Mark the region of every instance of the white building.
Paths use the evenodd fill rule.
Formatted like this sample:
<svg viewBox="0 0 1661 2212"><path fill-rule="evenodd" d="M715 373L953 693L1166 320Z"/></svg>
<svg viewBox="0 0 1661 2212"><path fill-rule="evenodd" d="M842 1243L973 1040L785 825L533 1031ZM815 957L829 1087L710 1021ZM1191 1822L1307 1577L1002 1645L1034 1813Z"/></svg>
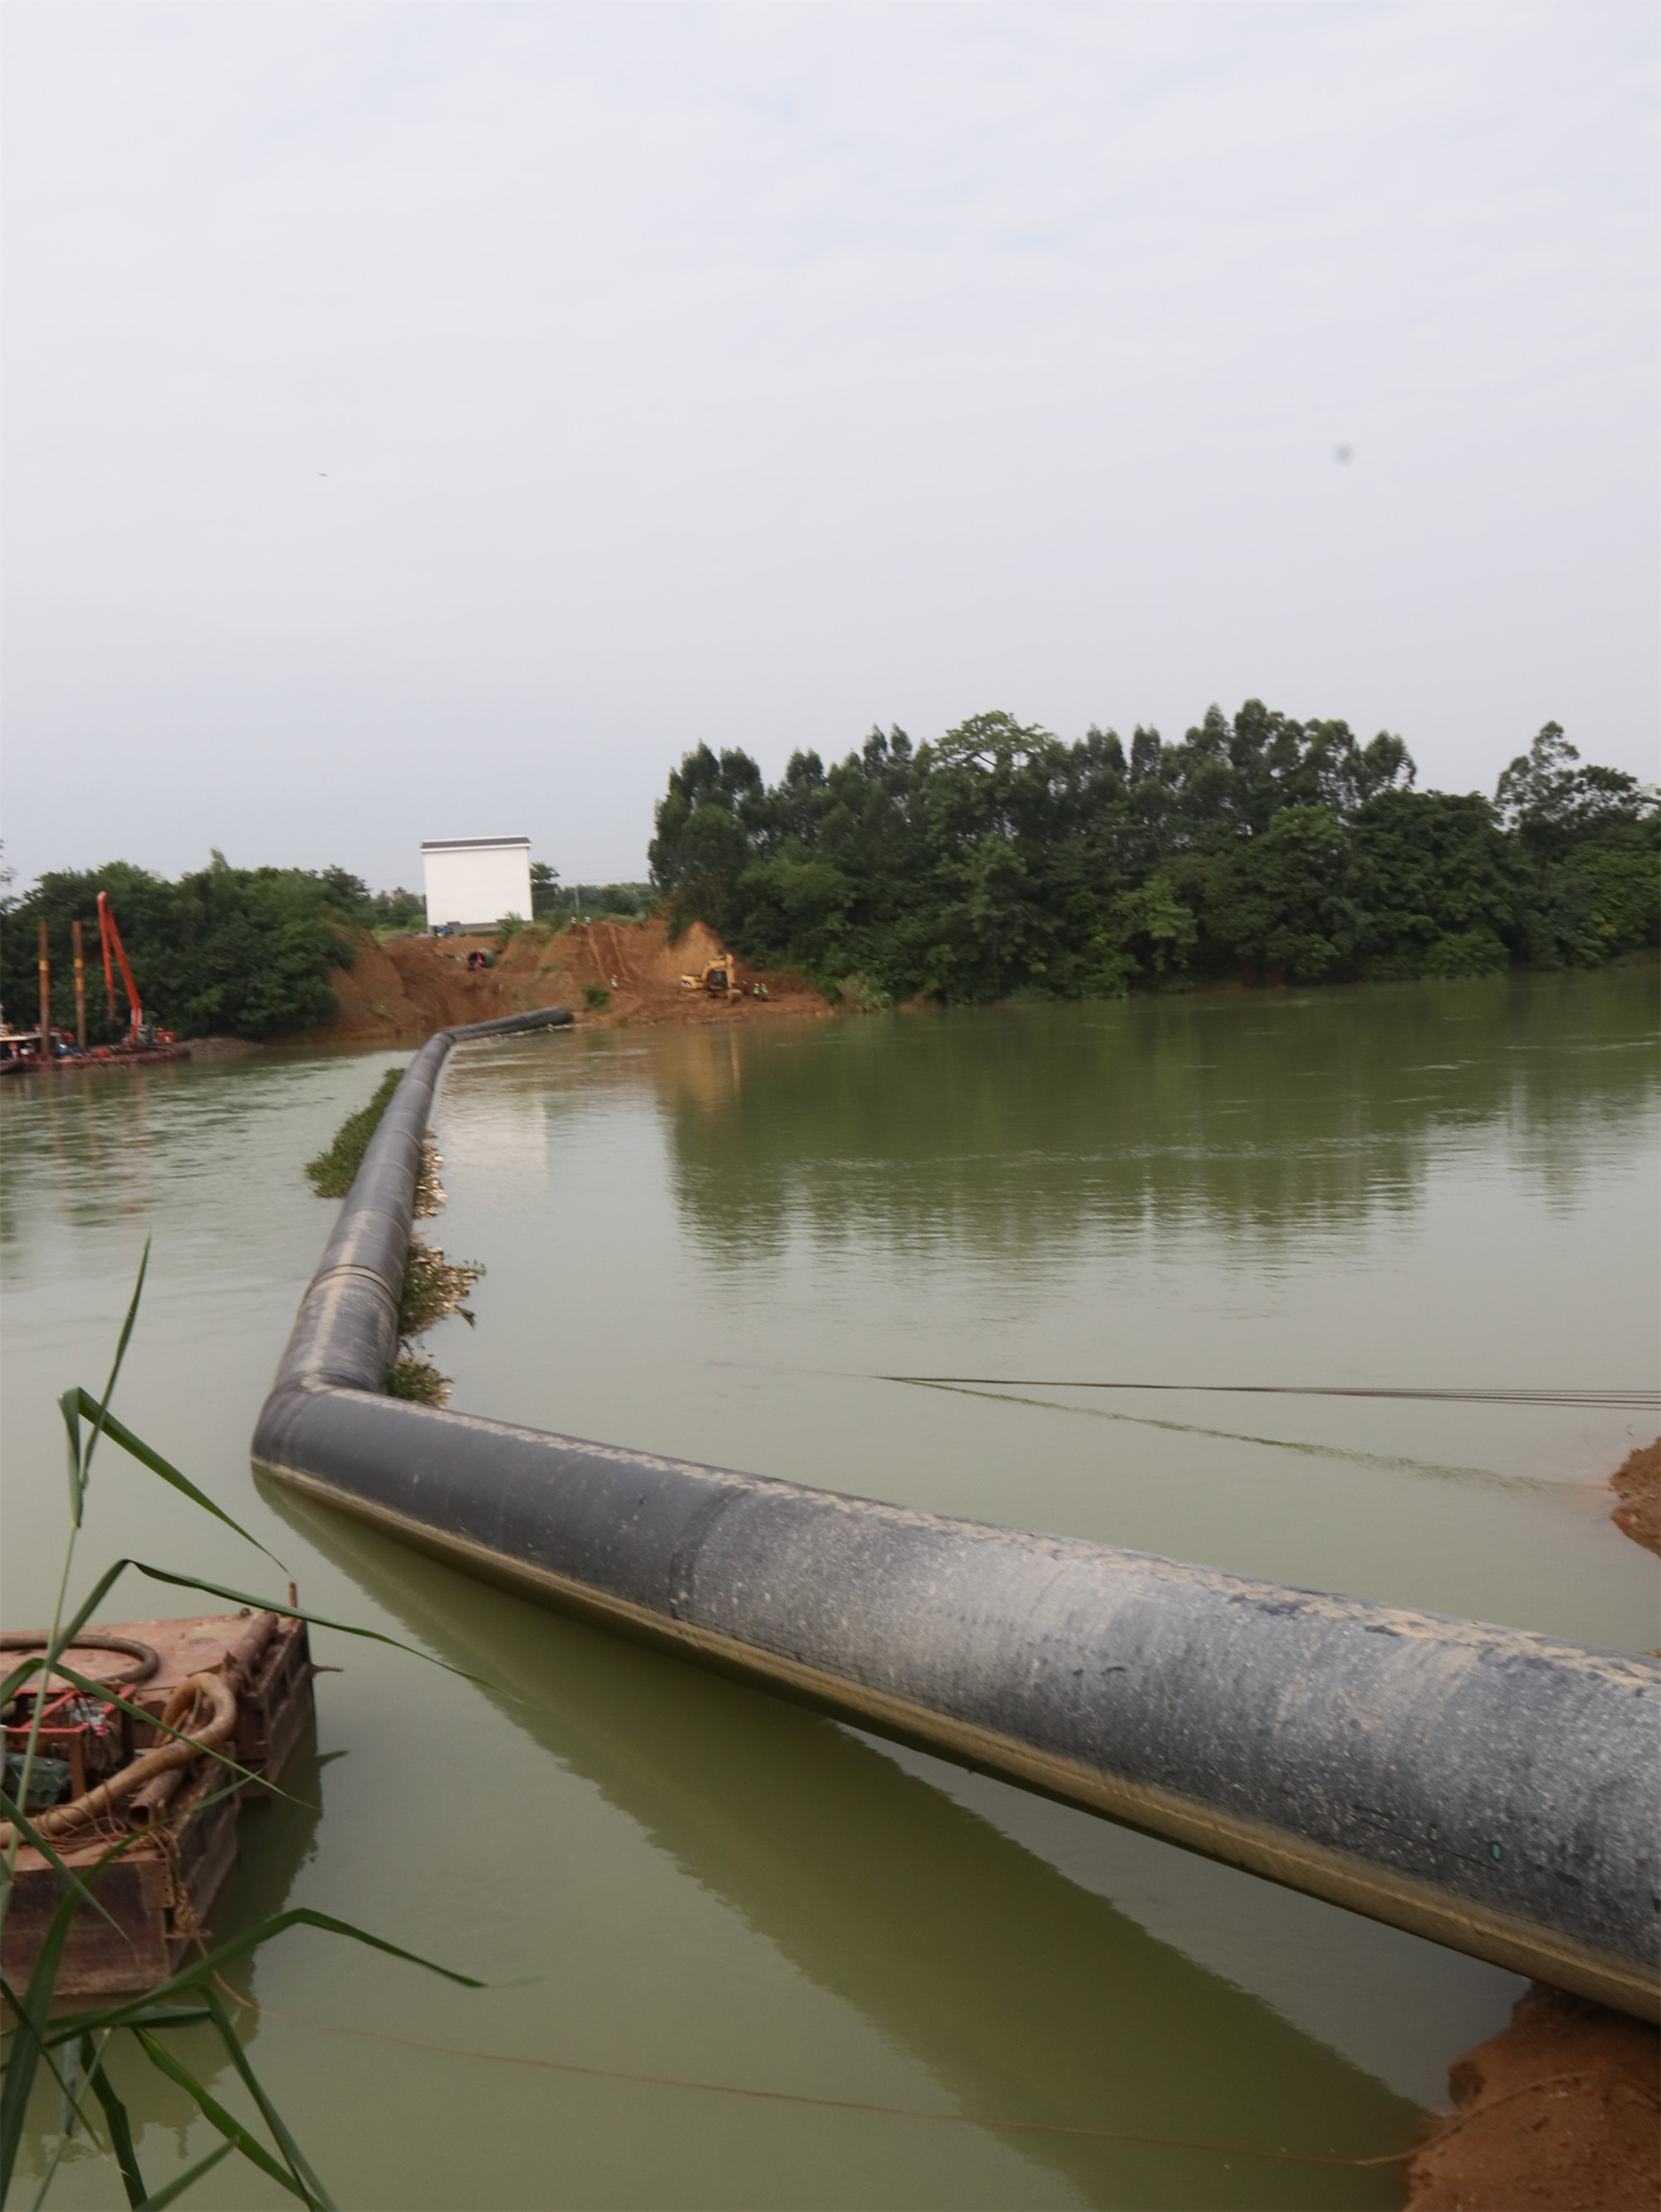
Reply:
<svg viewBox="0 0 1661 2212"><path fill-rule="evenodd" d="M454 923L469 929L489 929L506 915L515 915L526 921L532 915L528 836L427 840L421 846L428 927Z"/></svg>

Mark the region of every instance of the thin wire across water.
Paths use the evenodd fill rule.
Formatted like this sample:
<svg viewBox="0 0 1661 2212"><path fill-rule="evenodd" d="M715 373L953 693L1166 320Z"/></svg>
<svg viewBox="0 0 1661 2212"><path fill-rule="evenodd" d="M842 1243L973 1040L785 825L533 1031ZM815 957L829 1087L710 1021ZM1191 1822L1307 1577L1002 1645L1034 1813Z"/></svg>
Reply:
<svg viewBox="0 0 1661 2212"><path fill-rule="evenodd" d="M929 1387L1092 1389L1389 1400L1661 1412L1661 1389L1521 1390L1513 1389L1470 1389L1155 1382L1143 1381L887 1374L868 1379Z"/></svg>
<svg viewBox="0 0 1661 2212"><path fill-rule="evenodd" d="M992 2118L970 2113L897 2106L868 2101L630 2071L520 2054L477 2051L340 2024L299 2020L240 1996L216 1972L214 1980L241 2008L289 2027L357 2038L452 2057L525 2067L590 2078L832 2110L970 2126L990 2131L1038 2132L1207 2154L1332 2167L1376 2168L1407 2161L1423 2146L1420 2141L1397 2151L1364 2158L1170 2137L1066 2123L1031 2119Z"/></svg>

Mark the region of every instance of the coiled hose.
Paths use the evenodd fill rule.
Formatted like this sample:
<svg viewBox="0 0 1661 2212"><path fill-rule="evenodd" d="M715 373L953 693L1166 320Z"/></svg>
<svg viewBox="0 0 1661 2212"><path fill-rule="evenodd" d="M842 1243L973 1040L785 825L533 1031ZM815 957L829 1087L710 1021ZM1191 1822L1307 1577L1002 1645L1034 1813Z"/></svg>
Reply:
<svg viewBox="0 0 1661 2212"><path fill-rule="evenodd" d="M110 1687L133 1686L151 1679L160 1666L159 1654L153 1648L138 1641L94 1632L82 1632L64 1650L96 1650L119 1652L130 1656L137 1663L107 1678ZM0 1651L46 1650L52 1639L45 1633L13 1632L0 1634ZM50 1671L64 1675L63 1667L55 1665Z"/></svg>
<svg viewBox="0 0 1661 2212"><path fill-rule="evenodd" d="M179 1735L137 1759L106 1780L69 1803L43 1810L31 1824L38 1836L58 1838L104 1815L155 1778L221 1746L234 1734L238 1705L230 1684L221 1675L199 1672L186 1678L171 1692L162 1714L162 1727L168 1730L184 1729L188 1718L196 1733ZM13 1823L0 1824L0 1850L22 1838ZM198 1723L193 1717L198 1701L204 1708L204 1719ZM126 1648L111 1639L100 1639L105 1648Z"/></svg>

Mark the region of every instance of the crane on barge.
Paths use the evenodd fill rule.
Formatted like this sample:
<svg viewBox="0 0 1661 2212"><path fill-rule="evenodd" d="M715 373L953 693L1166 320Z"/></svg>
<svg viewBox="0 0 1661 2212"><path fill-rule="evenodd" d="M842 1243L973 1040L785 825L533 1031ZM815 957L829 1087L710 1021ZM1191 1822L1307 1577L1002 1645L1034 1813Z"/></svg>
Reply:
<svg viewBox="0 0 1661 2212"><path fill-rule="evenodd" d="M113 1026L119 1018L114 967L119 966L127 1000L127 1030L118 1044L87 1050L82 925L78 918L71 923L76 1010L74 1043L51 1023L48 920L40 917L39 960L40 1012L39 1030L15 1030L0 1015L0 1074L16 1074L36 1069L72 1070L108 1066L133 1067L190 1058L190 1047L177 1043L171 1031L147 1024L140 996L106 892L97 893L97 910L109 1017Z"/></svg>
<svg viewBox="0 0 1661 2212"><path fill-rule="evenodd" d="M113 1021L116 1016L116 998L112 953L119 964L129 1006L128 1043L135 1048L150 1041L143 1034L143 1008L107 894L100 890L97 896L97 911L110 1018Z"/></svg>

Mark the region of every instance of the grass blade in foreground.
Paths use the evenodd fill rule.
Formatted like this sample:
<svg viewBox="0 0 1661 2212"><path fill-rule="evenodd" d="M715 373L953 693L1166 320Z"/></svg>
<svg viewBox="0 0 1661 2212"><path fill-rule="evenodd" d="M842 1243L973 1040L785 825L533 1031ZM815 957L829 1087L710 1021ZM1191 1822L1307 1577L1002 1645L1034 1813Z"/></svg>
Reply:
<svg viewBox="0 0 1661 2212"><path fill-rule="evenodd" d="M135 2212L162 2212L162 2209L173 2203L200 2179L230 2155L234 2146L228 2142L222 2143L211 2153L153 2195L135 2203Z"/></svg>
<svg viewBox="0 0 1661 2212"><path fill-rule="evenodd" d="M131 1566L149 1578L179 1587L196 1589L251 1607L379 1643L424 1661L499 1695L510 1696L481 1676L456 1667L387 1634L318 1614L283 1601L271 1599L198 1577L178 1574L132 1558L122 1558L107 1569L68 1623L42 1651L41 1656L24 1662L0 1682L0 1705L9 1701L33 1673L70 1647L122 1572ZM100 1689L100 1697L114 1695L106 1690Z"/></svg>
<svg viewBox="0 0 1661 2212"><path fill-rule="evenodd" d="M307 2205L309 2212L320 2212L310 2194L294 2174L277 2161L261 2143L216 2100L192 2073L143 2027L134 2027L133 2034L152 2064L191 2096L205 2118L243 2156Z"/></svg>
<svg viewBox="0 0 1661 2212"><path fill-rule="evenodd" d="M137 2163L129 2113L106 2073L101 2052L95 2048L89 2035L82 2040L81 2051L88 2078L104 2112L130 2207L143 2202L147 2193Z"/></svg>
<svg viewBox="0 0 1661 2212"><path fill-rule="evenodd" d="M337 2208L265 2092L246 2058L232 2020L217 1992L205 1982L201 1991L228 2055L255 2102L292 2172L305 2185L322 2212L337 2212Z"/></svg>
<svg viewBox="0 0 1661 2212"><path fill-rule="evenodd" d="M119 1923L75 1871L58 1854L50 1842L38 1833L20 1807L4 1792L0 1790L0 1817L15 1828L25 1846L37 1851L77 1895L82 1904L96 1911L119 1933ZM0 1861L0 1878L8 1887L12 1877L9 1869ZM99 1862L100 1867L116 1852L113 1850ZM117 1848L125 1849L126 1838Z"/></svg>
<svg viewBox="0 0 1661 2212"><path fill-rule="evenodd" d="M485 1678L453 1666L395 1638L362 1626L343 1623L288 1604L196 1577L181 1576L133 1559L119 1562L120 1566L131 1565L150 1578L182 1587L196 1589L228 1600L387 1645L417 1657L497 1694L504 1694Z"/></svg>
<svg viewBox="0 0 1661 2212"><path fill-rule="evenodd" d="M147 1236L134 1288L102 1399L93 1410L94 1427L80 1463L80 1497L84 1499L91 1461L99 1437L104 1427L108 1408L134 1328L147 1272L151 1247L151 1238Z"/></svg>
<svg viewBox="0 0 1661 2212"><path fill-rule="evenodd" d="M214 1971L295 1926L307 1926L340 1936L437 1974L461 1987L478 1989L488 1985L481 1980L451 1970L347 1922L304 1907L293 1908L271 1917L208 1953L139 1999L94 2012L75 2014L48 2028L43 2039L47 2046L92 2028L127 2027L143 2016L145 2007L198 1989Z"/></svg>
<svg viewBox="0 0 1661 2212"><path fill-rule="evenodd" d="M142 1464L230 1528L287 1572L286 1565L156 1451L98 1405L82 1387L64 1396L67 1419L69 1398L74 1397L77 1412L88 1418L102 1413L102 1431Z"/></svg>
<svg viewBox="0 0 1661 2212"><path fill-rule="evenodd" d="M46 2053L46 2029L64 1948L79 1900L71 1891L65 1895L47 1929L27 1987L19 2002L8 1984L7 1995L18 2017L0 2091L0 2203L8 2196L21 2138L25 2112L41 2057Z"/></svg>

